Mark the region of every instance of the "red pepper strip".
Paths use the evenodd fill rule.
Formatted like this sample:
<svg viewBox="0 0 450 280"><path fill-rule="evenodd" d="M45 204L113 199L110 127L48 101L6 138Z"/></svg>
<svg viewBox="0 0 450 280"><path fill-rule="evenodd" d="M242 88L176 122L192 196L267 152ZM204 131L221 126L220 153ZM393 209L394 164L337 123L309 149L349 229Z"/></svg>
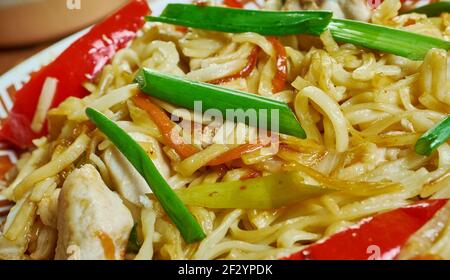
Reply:
<svg viewBox="0 0 450 280"><path fill-rule="evenodd" d="M188 28L184 26L182 26L176 25L175 28L175 30L182 33L186 33L188 32Z"/></svg>
<svg viewBox="0 0 450 280"><path fill-rule="evenodd" d="M257 0L224 0L223 3L225 5L229 7L236 8L244 8L244 4L245 5L248 3L253 2L256 6L260 7L260 5L255 1Z"/></svg>
<svg viewBox="0 0 450 280"><path fill-rule="evenodd" d="M266 38L270 41L274 48L276 53L276 72L272 82L273 87L272 88L273 94L281 91L285 88L286 80L288 76L288 69L286 52L285 47L281 44L277 38L273 37Z"/></svg>
<svg viewBox="0 0 450 280"><path fill-rule="evenodd" d="M363 260L374 259L393 260L397 256L409 237L433 217L435 213L447 203L448 199L440 199L438 200L429 200L381 214L375 216L364 220L358 225L337 233L326 239L310 246L305 249L286 258L286 260Z"/></svg>
<svg viewBox="0 0 450 280"><path fill-rule="evenodd" d="M39 133L32 131L30 126L35 112L44 82L49 77L53 77L59 81L51 107L56 107L69 96L84 97L89 93L83 87L83 83L94 78L110 60L118 50L127 46L128 42L135 38L138 30L142 28L145 22L144 17L149 14L150 10L145 0L133 0L110 17L95 26L85 35L76 41L51 63L31 75L31 80L16 92L14 105L0 132L0 140L5 140L21 148L31 147L33 139L44 135L47 131L46 125Z"/></svg>
<svg viewBox="0 0 450 280"><path fill-rule="evenodd" d="M243 8L244 6L244 5L243 1L239 0L224 0L224 5L229 6L227 7L238 8Z"/></svg>
<svg viewBox="0 0 450 280"><path fill-rule="evenodd" d="M257 63L258 59L259 47L255 46L257 47L254 47L250 54L248 58L248 61L246 65L239 73L231 75L227 77L217 79L209 82L211 84L222 84L233 80L239 78L244 78L250 75Z"/></svg>
<svg viewBox="0 0 450 280"><path fill-rule="evenodd" d="M260 144L245 144L240 146L226 152L215 159L211 161L206 165L211 166L216 166L224 164L240 158L243 154L249 153L264 147L264 145Z"/></svg>
<svg viewBox="0 0 450 280"><path fill-rule="evenodd" d="M173 123L163 110L156 105L152 103L148 97L143 94L139 94L132 99L135 105L147 112L152 119L155 123L167 143L167 145L174 149L182 158L186 158L198 152L198 150L195 146L185 143L180 135L174 132L175 123Z"/></svg>

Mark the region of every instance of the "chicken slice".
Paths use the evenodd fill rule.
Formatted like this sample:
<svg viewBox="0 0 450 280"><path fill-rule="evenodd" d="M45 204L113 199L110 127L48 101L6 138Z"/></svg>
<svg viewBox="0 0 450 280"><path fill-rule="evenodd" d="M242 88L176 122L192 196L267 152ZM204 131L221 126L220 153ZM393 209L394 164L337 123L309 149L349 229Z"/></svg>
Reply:
<svg viewBox="0 0 450 280"><path fill-rule="evenodd" d="M56 259L75 259L86 260L98 259L102 260L107 259L123 259L129 235L133 225L133 220L130 211L126 208L118 195L110 190L102 180L100 175L93 165L87 164L71 173L66 179L61 190L58 205L58 215L57 219L58 239L56 251Z"/></svg>
<svg viewBox="0 0 450 280"><path fill-rule="evenodd" d="M146 181L144 179L119 150L116 147L112 146L107 149L103 155L103 159L110 173L115 189L123 198L136 205L141 205L141 198L147 194L152 192ZM168 161L163 152L157 140L146 135L144 141L152 146L153 156L152 160L161 175L167 180L170 176L170 167Z"/></svg>
<svg viewBox="0 0 450 280"><path fill-rule="evenodd" d="M372 15L373 11L371 7L369 5L368 1L362 0L339 0L338 2L346 18L360 21L367 22L369 21Z"/></svg>
<svg viewBox="0 0 450 280"><path fill-rule="evenodd" d="M322 2L321 9L324 10L332 11L333 13L333 18L344 19L345 19L345 16L340 5L337 1L333 0L326 0Z"/></svg>
<svg viewBox="0 0 450 280"><path fill-rule="evenodd" d="M114 185L114 189L124 198L130 202L136 205L140 205L140 197L148 193L152 193L148 185L144 179L129 162L121 153L118 149L114 147L110 147L104 152L103 159L109 171L112 181Z"/></svg>

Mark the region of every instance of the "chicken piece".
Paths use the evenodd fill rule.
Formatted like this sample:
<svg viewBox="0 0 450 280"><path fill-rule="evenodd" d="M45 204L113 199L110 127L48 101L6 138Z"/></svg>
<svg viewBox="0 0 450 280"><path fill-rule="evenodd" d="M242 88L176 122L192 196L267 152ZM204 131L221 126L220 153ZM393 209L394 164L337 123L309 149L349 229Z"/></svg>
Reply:
<svg viewBox="0 0 450 280"><path fill-rule="evenodd" d="M344 13L341 8L341 7L337 1L333 0L327 0L323 1L320 7L323 10L333 11L333 18L341 19L345 19L345 17Z"/></svg>
<svg viewBox="0 0 450 280"><path fill-rule="evenodd" d="M338 0L338 2L346 18L356 20L367 22L370 20L373 11L366 0Z"/></svg>
<svg viewBox="0 0 450 280"><path fill-rule="evenodd" d="M286 10L328 10L333 12L333 18L344 19L352 19L367 22L369 21L374 10L369 6L368 1L364 0L286 0L283 9ZM278 3L281 1L268 1Z"/></svg>
<svg viewBox="0 0 450 280"><path fill-rule="evenodd" d="M301 6L303 10L317 10L319 9L318 2L317 0L299 0Z"/></svg>
<svg viewBox="0 0 450 280"><path fill-rule="evenodd" d="M103 155L103 159L109 171L116 190L123 198L136 205L141 205L141 197L148 193L151 193L151 190L144 179L116 147L110 146ZM150 145L153 152L152 160L158 170L165 179L170 178L170 167L168 161L163 153L159 144L156 139L148 136L145 136L146 143Z"/></svg>
<svg viewBox="0 0 450 280"><path fill-rule="evenodd" d="M109 147L103 155L103 159L106 165L109 170L110 175L116 191L124 198L130 202L136 205L140 205L140 197L148 193L152 193L148 185L144 179L137 171L121 153L116 147Z"/></svg>
<svg viewBox="0 0 450 280"><path fill-rule="evenodd" d="M126 208L118 195L110 190L102 180L100 175L93 165L87 164L71 173L66 179L61 190L58 205L58 215L57 219L58 239L56 251L56 259L75 259L86 260L98 259L102 260L107 259L123 259L130 232L133 226L133 220L130 211Z"/></svg>
<svg viewBox="0 0 450 280"><path fill-rule="evenodd" d="M286 0L284 3L283 10L289 11L302 10L300 1L296 0Z"/></svg>

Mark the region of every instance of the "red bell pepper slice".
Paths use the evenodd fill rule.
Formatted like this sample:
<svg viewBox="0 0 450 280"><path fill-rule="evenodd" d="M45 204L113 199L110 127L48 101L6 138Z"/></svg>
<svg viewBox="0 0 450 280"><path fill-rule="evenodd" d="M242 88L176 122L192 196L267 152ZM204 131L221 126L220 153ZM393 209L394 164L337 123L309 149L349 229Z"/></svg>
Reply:
<svg viewBox="0 0 450 280"><path fill-rule="evenodd" d="M441 209L448 201L448 199L440 199L438 200L429 200L381 214L375 216L364 220L359 224L337 233L326 239L318 242L297 253L289 256L284 260L367 260L372 259L391 260L395 259L404 245L411 236L431 219L437 211Z"/></svg>
<svg viewBox="0 0 450 280"><path fill-rule="evenodd" d="M245 3L242 2L244 1L238 0L224 0L224 5L229 6L227 7L239 8L243 8Z"/></svg>
<svg viewBox="0 0 450 280"><path fill-rule="evenodd" d="M115 54L119 50L127 46L130 41L136 37L137 31L141 29L145 23L144 16L148 15L151 11L145 0L133 0L114 14L95 26L85 35L76 41L51 63L31 75L31 79L16 93L13 107L0 131L0 140L5 140L20 148L26 148L32 146L32 140L46 134L47 130L46 126L39 132L32 131L31 122L34 116L44 82L49 77L57 78L58 83L55 95L51 107L56 107L69 96L84 97L89 93L82 86L84 82L91 80L99 73Z"/></svg>
<svg viewBox="0 0 450 280"><path fill-rule="evenodd" d="M223 3L225 5L232 8L244 8L244 6L248 3L253 2L256 6L260 7L260 5L255 1L257 0L224 0Z"/></svg>
<svg viewBox="0 0 450 280"><path fill-rule="evenodd" d="M273 46L276 53L276 72L274 77L272 81L272 89L273 93L277 93L281 91L285 88L286 80L288 76L288 68L286 51L284 46L280 42L277 38L273 37L266 38L270 41Z"/></svg>
<svg viewBox="0 0 450 280"><path fill-rule="evenodd" d="M235 74L222 78L217 79L212 81L209 81L209 83L214 84L222 84L240 78L245 78L249 76L252 72L256 66L258 61L258 55L260 50L257 46L252 49L252 50L248 58L247 63L241 71Z"/></svg>

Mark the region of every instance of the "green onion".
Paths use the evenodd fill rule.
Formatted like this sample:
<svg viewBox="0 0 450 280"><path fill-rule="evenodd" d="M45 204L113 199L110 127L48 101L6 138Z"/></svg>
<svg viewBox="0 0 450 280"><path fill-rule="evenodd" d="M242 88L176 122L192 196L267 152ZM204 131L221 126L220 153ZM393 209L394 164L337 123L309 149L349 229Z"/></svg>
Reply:
<svg viewBox="0 0 450 280"><path fill-rule="evenodd" d="M284 172L263 177L241 181L235 181L204 184L177 190L178 196L188 205L212 208L230 209L234 208L247 209L272 209L290 205L304 201L308 199L317 197L333 191L319 186L313 186L301 183L302 178L298 172Z"/></svg>
<svg viewBox="0 0 450 280"><path fill-rule="evenodd" d="M350 43L360 46L405 57L414 60L423 60L427 52L433 48L450 49L450 42L444 40L402 30L357 21L334 19L330 21L331 13L324 11L309 11L277 12L234 9L219 7L206 7L194 5L169 4L160 17L147 17L147 21L155 21L209 30L234 33L253 32L265 35L276 35L280 36L305 33L303 34L319 35L328 27L336 40L342 42Z"/></svg>
<svg viewBox="0 0 450 280"><path fill-rule="evenodd" d="M420 137L415 146L415 150L417 154L429 156L434 150L447 141L450 137L450 115L445 118L445 119L429 130L422 136Z"/></svg>
<svg viewBox="0 0 450 280"><path fill-rule="evenodd" d="M133 227L130 233L129 239L127 244L127 248L126 251L132 253L137 254L142 245L140 241L139 240L137 232L137 222Z"/></svg>
<svg viewBox="0 0 450 280"><path fill-rule="evenodd" d="M222 115L223 119L227 118L229 121L240 122L257 127L269 130L274 129L271 124L275 121L279 128L279 132L301 138L306 138L306 135L291 109L285 103L276 101L253 94L246 93L218 86L188 80L175 76L156 72L149 69L143 69L138 72L135 79L139 84L140 88L144 93L157 98L192 110L196 109L193 102L201 101L202 113L210 109L218 109ZM230 111L238 113L233 110L242 110L245 112L252 112L249 110L254 110L257 120L251 120L247 117L238 119L234 115L232 119L230 115Z"/></svg>
<svg viewBox="0 0 450 280"><path fill-rule="evenodd" d="M91 108L87 108L86 113L90 120L95 124L122 153L143 177L146 181L167 214L179 230L184 239L187 243L191 243L202 240L205 236L200 225L182 202L173 191L158 171L154 164L140 145L136 142L124 131L108 118L99 112Z"/></svg>
<svg viewBox="0 0 450 280"><path fill-rule="evenodd" d="M405 57L414 60L423 60L428 51L433 48L450 49L450 42L435 38L423 35L387 27L350 20L333 19L329 27L333 36L336 40L341 42L350 43L368 48Z"/></svg>
<svg viewBox="0 0 450 280"><path fill-rule="evenodd" d="M249 32L253 32L265 35L291 35L303 33L307 34L318 35L322 33L327 27L332 17L332 13L328 11L289 11L281 12L238 9L221 7L178 4L168 4L160 16L156 17L150 16L146 17L147 21L160 22L202 29L236 33Z"/></svg>
<svg viewBox="0 0 450 280"><path fill-rule="evenodd" d="M440 2L434 3L420 7L407 11L403 12L406 13L415 13L424 14L428 16L429 17L435 17L439 16L443 13L450 13L450 2L448 1L442 1L444 2Z"/></svg>

